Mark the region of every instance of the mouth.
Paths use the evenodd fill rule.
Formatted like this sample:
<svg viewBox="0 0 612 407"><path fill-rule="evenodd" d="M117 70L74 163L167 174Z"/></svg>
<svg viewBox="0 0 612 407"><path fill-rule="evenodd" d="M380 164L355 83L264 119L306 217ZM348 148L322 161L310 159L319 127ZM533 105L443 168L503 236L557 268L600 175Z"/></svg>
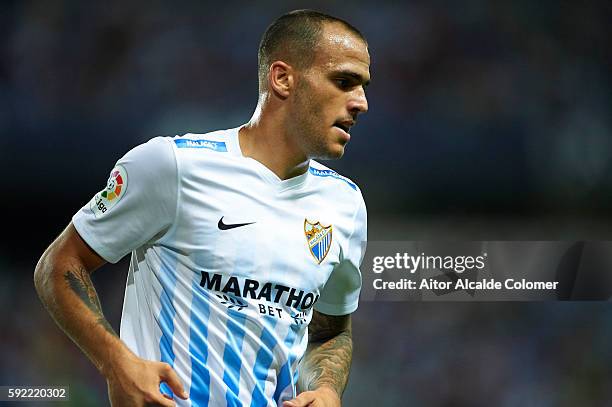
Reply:
<svg viewBox="0 0 612 407"><path fill-rule="evenodd" d="M346 120L344 121L339 121L334 123L333 127L336 127L347 133L348 135L351 128L354 124L354 121L350 120Z"/></svg>

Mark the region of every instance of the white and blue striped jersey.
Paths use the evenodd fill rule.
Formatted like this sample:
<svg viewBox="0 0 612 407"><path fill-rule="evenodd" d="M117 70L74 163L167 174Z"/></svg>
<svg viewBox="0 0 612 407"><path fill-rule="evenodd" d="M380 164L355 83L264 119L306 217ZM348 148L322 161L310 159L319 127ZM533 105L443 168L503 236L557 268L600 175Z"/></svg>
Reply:
<svg viewBox="0 0 612 407"><path fill-rule="evenodd" d="M104 190L100 192L73 217L73 224L83 239L104 259L113 263L132 252L119 335L140 358L168 362L177 372L190 396L185 402L175 397L178 406L277 406L296 396L298 365L306 349L308 339L307 330L314 309L325 314L344 315L357 309L361 280L359 268L364 253L366 236L366 209L360 190L353 182L313 160L307 173L284 181L259 162L241 155L237 128L204 134L189 134L179 137L158 137L133 149L117 162ZM161 391L170 392L163 383Z"/></svg>

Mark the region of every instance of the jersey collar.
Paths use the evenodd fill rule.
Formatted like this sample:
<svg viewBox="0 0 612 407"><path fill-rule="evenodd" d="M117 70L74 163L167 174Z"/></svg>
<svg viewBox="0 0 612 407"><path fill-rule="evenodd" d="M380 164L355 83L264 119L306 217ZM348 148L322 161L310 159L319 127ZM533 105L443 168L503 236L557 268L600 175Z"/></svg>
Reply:
<svg viewBox="0 0 612 407"><path fill-rule="evenodd" d="M279 192L300 187L306 182L309 177L310 162L308 168L305 173L285 180L280 179L273 171L260 162L252 158L244 156L241 150L239 142L239 130L244 126L240 126L229 130L230 136L230 142L231 152L247 162L249 166L253 167L256 172L269 184L276 188Z"/></svg>

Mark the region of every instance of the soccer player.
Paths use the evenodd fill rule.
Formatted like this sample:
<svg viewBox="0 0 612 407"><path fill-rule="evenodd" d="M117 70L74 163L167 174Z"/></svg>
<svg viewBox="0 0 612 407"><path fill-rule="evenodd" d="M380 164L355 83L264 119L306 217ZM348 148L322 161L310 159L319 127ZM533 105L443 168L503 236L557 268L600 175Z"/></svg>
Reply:
<svg viewBox="0 0 612 407"><path fill-rule="evenodd" d="M350 315L357 307L361 281L359 269L366 239L366 211L361 192L353 182L312 159L340 159L350 138L349 132L359 114L367 111L365 88L369 81L369 57L366 40L357 30L342 20L307 9L282 15L265 31L259 47L259 100L251 120L240 128L170 138L160 136L131 150L117 162L104 189L74 215L70 224L42 255L35 272L35 285L43 302L59 326L77 343L107 380L110 402L116 406L339 406L348 378L352 352ZM114 263L131 252L119 339L105 318L89 274L107 262Z"/></svg>

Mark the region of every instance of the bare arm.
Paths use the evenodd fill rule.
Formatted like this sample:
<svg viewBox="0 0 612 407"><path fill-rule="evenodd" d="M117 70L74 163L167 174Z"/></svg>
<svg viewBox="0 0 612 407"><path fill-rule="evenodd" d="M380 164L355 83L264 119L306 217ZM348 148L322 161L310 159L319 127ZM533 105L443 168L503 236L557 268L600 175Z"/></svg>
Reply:
<svg viewBox="0 0 612 407"><path fill-rule="evenodd" d="M348 381L349 372L352 358L352 339L350 315L338 316L327 315L314 311L312 320L309 326L309 344L301 364L300 387L304 392L295 399L285 404L288 406L340 406L340 400Z"/></svg>
<svg viewBox="0 0 612 407"><path fill-rule="evenodd" d="M60 327L83 351L107 380L109 388L109 396L113 405L141 405L145 402L153 402L157 405L172 406L172 402L163 398L158 387L160 380L166 381L175 392L182 395L183 391L177 376L167 364L145 361L135 356L116 334L104 316L97 293L91 281L90 274L105 263L81 238L72 224L68 226L43 254L36 267L34 279L36 289L41 300L53 318Z"/></svg>
<svg viewBox="0 0 612 407"><path fill-rule="evenodd" d="M340 316L330 316L314 311L313 317L309 327L309 343L302 366L304 390L313 390L323 386L330 387L341 397L347 384L352 357L352 336L350 315Z"/></svg>
<svg viewBox="0 0 612 407"><path fill-rule="evenodd" d="M45 252L37 264L34 279L36 289L41 300L58 325L84 352L101 372L105 371L112 355L128 351L103 315L99 299L90 278L90 273L106 262L89 248L82 240L71 223Z"/></svg>

